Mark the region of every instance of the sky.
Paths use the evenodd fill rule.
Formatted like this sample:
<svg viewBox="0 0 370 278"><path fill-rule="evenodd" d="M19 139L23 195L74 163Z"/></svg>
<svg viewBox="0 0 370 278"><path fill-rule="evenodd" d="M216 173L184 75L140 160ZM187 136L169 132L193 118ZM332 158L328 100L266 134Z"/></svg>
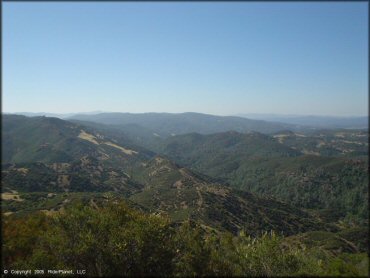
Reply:
<svg viewBox="0 0 370 278"><path fill-rule="evenodd" d="M359 116L368 115L368 2L346 2L327 3L313 2L250 2L204 2L200 3L180 2L134 2L46 3L3 2L2 51L3 65L2 112L34 112L67 113L95 111L126 112L136 113L147 112L198 112L219 115L230 115L244 113L263 113L309 115Z"/></svg>

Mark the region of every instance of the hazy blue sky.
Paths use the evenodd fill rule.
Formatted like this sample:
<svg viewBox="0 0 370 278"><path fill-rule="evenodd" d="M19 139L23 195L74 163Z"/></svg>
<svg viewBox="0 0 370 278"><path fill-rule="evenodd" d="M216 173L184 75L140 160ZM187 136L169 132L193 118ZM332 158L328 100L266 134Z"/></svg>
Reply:
<svg viewBox="0 0 370 278"><path fill-rule="evenodd" d="M283 3L219 3L215 2L193 3L180 2L174 3L157 2L145 3L5 3L3 5L3 112L23 111L40 112L83 112L97 110L123 112L182 112L191 111L223 115L242 113L269 113L335 115L366 115L368 105L368 3Z"/></svg>

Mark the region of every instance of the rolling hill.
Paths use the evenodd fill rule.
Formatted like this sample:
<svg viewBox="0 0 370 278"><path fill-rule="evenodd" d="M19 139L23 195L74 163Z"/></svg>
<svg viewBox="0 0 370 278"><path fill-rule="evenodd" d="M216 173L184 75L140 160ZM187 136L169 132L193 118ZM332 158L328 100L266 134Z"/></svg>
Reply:
<svg viewBox="0 0 370 278"><path fill-rule="evenodd" d="M277 122L281 123L297 125L308 126L313 127L317 129L329 128L334 129L340 128L353 129L368 129L369 118L368 116L354 117L326 116L321 116L309 115L305 116L297 115L289 115L267 114L240 114L236 116L238 116L247 118L251 119L262 120L273 122Z"/></svg>
<svg viewBox="0 0 370 278"><path fill-rule="evenodd" d="M42 117L28 117L16 115L3 115L2 120L3 127L2 134L2 162L7 163L30 162L42 162L46 163L61 162L69 162L80 159L84 156L89 155L99 158L109 164L144 159L152 156L154 154L134 144L127 138L121 134L117 137L109 137L109 139L86 126L83 126L56 118ZM132 147L137 151L131 151Z"/></svg>
<svg viewBox="0 0 370 278"><path fill-rule="evenodd" d="M142 172L133 174L139 176L141 181L146 187L140 192L131 196L131 200L151 210L167 213L172 219L181 221L188 218L200 221L207 226L216 227L236 233L241 230L246 230L253 234L257 231L268 230L277 230L289 235L298 231L320 229L319 224L311 219L309 214L290 206L285 203L277 202L271 198L260 198L253 194L233 189L213 181L206 176L197 174L185 168L181 167L162 157L156 157L144 165Z"/></svg>
<svg viewBox="0 0 370 278"><path fill-rule="evenodd" d="M321 129L308 132L296 133L289 131L280 132L273 134L273 137L277 139L281 143L305 154L309 154L323 156L346 156L350 157L363 156L368 156L368 137L369 139L368 131L364 130L351 129Z"/></svg>
<svg viewBox="0 0 370 278"><path fill-rule="evenodd" d="M175 136L166 139L156 146L155 151L175 161L183 166L229 183L232 187L256 193L262 196L270 196L303 208L329 210L338 218L358 218L365 222L367 218L368 174L368 164L365 150L350 156L344 155L332 146L339 154L331 156L304 154L307 147L314 138L300 137L291 132L285 132L283 138L287 141L282 141L280 135L269 136L257 133L243 134L232 132L210 135L190 134ZM337 147L342 141L333 142L331 134L319 138ZM349 143L356 145L357 140ZM355 139L357 133L352 133ZM295 141L296 136L299 140ZM363 135L361 131L359 135Z"/></svg>
<svg viewBox="0 0 370 278"><path fill-rule="evenodd" d="M155 213L168 213L173 221L195 220L210 228L230 231L235 233L244 228L252 235L270 229L282 232L288 235L300 232L321 229L334 229L308 213L295 207L271 198L261 198L252 194L234 189L205 175L196 173L151 152L136 146L124 137L116 138L110 137L89 127L54 118L14 116L3 116L4 138L2 147L6 151L3 159L2 172L3 208L12 209L8 212L16 212L20 208L29 210L31 207L46 209L32 203L38 203L40 199L32 193L44 194L41 200L50 198L44 195L55 194L55 207L51 207L49 202L44 201L48 209L62 208L64 203L68 203L76 193L85 192L85 196L95 197L90 193L113 193L123 196L143 209Z"/></svg>

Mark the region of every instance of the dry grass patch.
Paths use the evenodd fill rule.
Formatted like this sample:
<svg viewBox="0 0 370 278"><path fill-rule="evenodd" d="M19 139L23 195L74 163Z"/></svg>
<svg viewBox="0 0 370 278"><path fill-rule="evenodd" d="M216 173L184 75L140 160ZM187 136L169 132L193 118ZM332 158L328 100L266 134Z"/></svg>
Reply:
<svg viewBox="0 0 370 278"><path fill-rule="evenodd" d="M106 141L108 142L104 142L102 143L116 148L120 150L126 154L130 155L139 153L137 152L132 150L126 149L120 146L113 143Z"/></svg>
<svg viewBox="0 0 370 278"><path fill-rule="evenodd" d="M312 155L320 156L320 153L318 152L310 151L306 149L305 149L301 151L303 152L301 153Z"/></svg>
<svg viewBox="0 0 370 278"><path fill-rule="evenodd" d="M1 196L2 196L2 200L11 200L18 201L20 202L25 200L23 199L21 199L19 195L20 194L8 193L2 193Z"/></svg>
<svg viewBox="0 0 370 278"><path fill-rule="evenodd" d="M289 136L289 135L284 134L280 134L278 135L274 135L273 138L277 138L279 143L283 143L285 138Z"/></svg>
<svg viewBox="0 0 370 278"><path fill-rule="evenodd" d="M80 135L79 133L78 138L82 138L81 139L89 141L97 145L99 145L99 143L95 140L97 139L94 135L87 133L83 130L81 130Z"/></svg>
<svg viewBox="0 0 370 278"><path fill-rule="evenodd" d="M19 168L15 169L19 172L20 172L24 175L26 175L29 171L29 169L25 168Z"/></svg>

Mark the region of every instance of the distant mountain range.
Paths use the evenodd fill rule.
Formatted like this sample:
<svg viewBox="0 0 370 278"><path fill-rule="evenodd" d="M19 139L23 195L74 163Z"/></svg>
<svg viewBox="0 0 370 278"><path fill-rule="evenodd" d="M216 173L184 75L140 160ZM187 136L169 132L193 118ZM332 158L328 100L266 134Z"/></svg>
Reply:
<svg viewBox="0 0 370 278"><path fill-rule="evenodd" d="M147 129L160 136L164 137L195 132L203 134L209 134L219 132L231 131L246 132L254 131L264 133L271 133L286 129L296 130L298 127L294 125L281 123L275 123L259 120L254 120L230 116L217 116L205 114L188 112L190 113L171 114L173 113L144 113L140 114L124 113L103 113L92 115L75 115L67 119L74 120L88 121L115 126L124 126L130 124L135 124Z"/></svg>
<svg viewBox="0 0 370 278"><path fill-rule="evenodd" d="M322 116L312 115L307 116L295 115L265 114L238 114L234 116L218 116L206 114L189 112L185 113L129 113L93 111L82 113L68 113L64 114L60 113L30 112L26 112L6 113L13 114L23 115L31 117L39 116L56 117L63 119L71 119L85 121L90 121L98 123L120 126L125 125L138 125L161 136L165 136L183 134L194 132L205 134L228 131L233 130L233 131L244 132L254 131L268 134L286 129L287 130L296 131L304 129L309 130L327 128L368 129L369 116L353 117Z"/></svg>
<svg viewBox="0 0 370 278"><path fill-rule="evenodd" d="M70 117L71 117L77 114L87 115L94 114L102 113L102 111L91 111L93 112L89 112L71 113L57 113L39 112L20 112L8 113L4 113L2 114L13 115L21 115L29 117L36 117L40 116L53 117L64 119Z"/></svg>
<svg viewBox="0 0 370 278"><path fill-rule="evenodd" d="M265 114L264 114L237 114L236 116L242 117L250 119L263 120L271 122L276 122L290 124L295 125L308 126L318 128L333 128L366 129L368 128L369 118L368 116L349 117L329 116L322 116L310 115L306 116L294 115Z"/></svg>

